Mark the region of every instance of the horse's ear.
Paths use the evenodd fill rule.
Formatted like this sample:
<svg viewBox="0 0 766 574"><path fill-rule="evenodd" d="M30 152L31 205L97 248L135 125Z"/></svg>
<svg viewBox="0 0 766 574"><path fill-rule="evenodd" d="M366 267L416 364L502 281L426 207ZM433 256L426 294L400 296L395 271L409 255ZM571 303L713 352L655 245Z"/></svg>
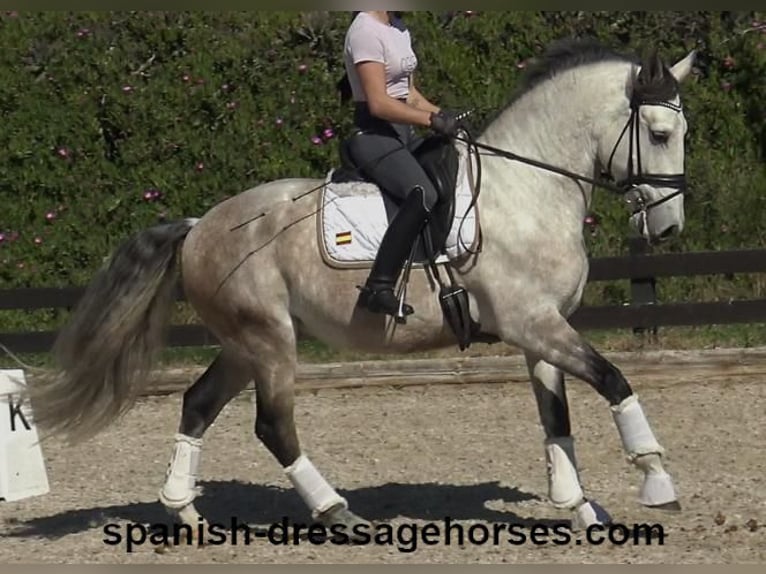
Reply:
<svg viewBox="0 0 766 574"><path fill-rule="evenodd" d="M692 68L696 58L697 52L696 50L692 50L689 54L670 68L671 73L679 83L683 82L688 77L692 70Z"/></svg>
<svg viewBox="0 0 766 574"><path fill-rule="evenodd" d="M657 51L656 47L652 47L649 51L645 51L641 62L641 66L637 77L637 81L642 84L649 84L661 81L664 76L665 67Z"/></svg>

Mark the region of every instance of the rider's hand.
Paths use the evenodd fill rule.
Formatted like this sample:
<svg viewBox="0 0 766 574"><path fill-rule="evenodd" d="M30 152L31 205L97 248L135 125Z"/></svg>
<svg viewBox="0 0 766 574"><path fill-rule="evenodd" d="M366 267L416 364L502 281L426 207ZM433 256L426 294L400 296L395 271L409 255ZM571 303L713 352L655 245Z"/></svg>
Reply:
<svg viewBox="0 0 766 574"><path fill-rule="evenodd" d="M430 128L437 133L449 137L454 137L460 127L458 118L456 114L450 111L441 109L438 113L431 113L430 120Z"/></svg>

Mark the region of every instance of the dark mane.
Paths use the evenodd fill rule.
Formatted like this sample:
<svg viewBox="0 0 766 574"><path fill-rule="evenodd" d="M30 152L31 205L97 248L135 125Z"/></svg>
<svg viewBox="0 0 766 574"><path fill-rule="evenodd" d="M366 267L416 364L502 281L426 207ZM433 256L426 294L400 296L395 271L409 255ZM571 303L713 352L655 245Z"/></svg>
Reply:
<svg viewBox="0 0 766 574"><path fill-rule="evenodd" d="M519 80L509 101L486 121L481 131L520 98L543 83L564 72L580 66L607 61L626 62L641 65L641 59L636 56L621 53L592 38L567 38L551 44L542 55L534 58L529 62ZM666 73L659 77L654 73L649 76L639 77L634 87L635 95L643 99L651 99L672 100L678 93L678 84L666 68L663 69Z"/></svg>
<svg viewBox="0 0 766 574"><path fill-rule="evenodd" d="M512 101L516 100L545 81L565 71L584 65L607 61L619 61L639 63L637 59L617 52L597 40L589 38L584 39L568 38L552 43L541 56L532 59L522 76Z"/></svg>

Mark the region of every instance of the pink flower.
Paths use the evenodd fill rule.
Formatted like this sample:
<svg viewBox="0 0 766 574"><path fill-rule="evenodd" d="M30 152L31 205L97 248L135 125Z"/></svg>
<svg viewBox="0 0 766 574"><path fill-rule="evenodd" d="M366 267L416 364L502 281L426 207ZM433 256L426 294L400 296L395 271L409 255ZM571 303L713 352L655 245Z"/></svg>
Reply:
<svg viewBox="0 0 766 574"><path fill-rule="evenodd" d="M323 132L322 137L326 140L330 139L334 137L334 133L332 129L330 128L326 128Z"/></svg>
<svg viewBox="0 0 766 574"><path fill-rule="evenodd" d="M161 196L160 192L156 189L151 188L153 189L148 189L144 191L143 195L143 199L146 201L153 201L157 199Z"/></svg>
<svg viewBox="0 0 766 574"><path fill-rule="evenodd" d="M195 171L200 172L201 172L204 170L205 166L203 162L201 161L200 161L196 163L195 167Z"/></svg>
<svg viewBox="0 0 766 574"><path fill-rule="evenodd" d="M522 69L526 68L526 61L519 61L516 66L518 69Z"/></svg>
<svg viewBox="0 0 766 574"><path fill-rule="evenodd" d="M184 82L188 82L191 80L191 76L187 73L182 75L182 81Z"/></svg>
<svg viewBox="0 0 766 574"><path fill-rule="evenodd" d="M238 106L238 102L234 101L230 101L232 102L227 102L226 107L229 110L233 110L237 108Z"/></svg>
<svg viewBox="0 0 766 574"><path fill-rule="evenodd" d="M40 245L43 243L43 239L41 237L37 236L33 239L34 244L36 245Z"/></svg>
<svg viewBox="0 0 766 574"><path fill-rule="evenodd" d="M25 268L25 264L22 260L22 262L17 263L17 268L19 269L23 269Z"/></svg>
<svg viewBox="0 0 766 574"><path fill-rule="evenodd" d="M474 11L464 11L464 16L469 17L473 16L477 13Z"/></svg>
<svg viewBox="0 0 766 574"><path fill-rule="evenodd" d="M6 237L4 233L0 232L0 243L3 243L6 239Z"/></svg>
<svg viewBox="0 0 766 574"><path fill-rule="evenodd" d="M87 28L81 28L76 32L76 36L80 38L86 37L90 35L90 30Z"/></svg>
<svg viewBox="0 0 766 574"><path fill-rule="evenodd" d="M723 66L727 69L733 69L735 66L735 61L733 57L729 55L730 56L726 56L723 60Z"/></svg>
<svg viewBox="0 0 766 574"><path fill-rule="evenodd" d="M275 124L278 126L282 126L284 122L282 118L280 117L278 117L277 119L276 117Z"/></svg>
<svg viewBox="0 0 766 574"><path fill-rule="evenodd" d="M56 153L60 158L64 159L68 159L70 154L69 150L65 147L61 147L57 148Z"/></svg>
<svg viewBox="0 0 766 574"><path fill-rule="evenodd" d="M57 215L54 211L50 211L46 213L45 218L49 223L51 223L56 219Z"/></svg>
<svg viewBox="0 0 766 574"><path fill-rule="evenodd" d="M130 93L132 92L134 88L132 86L128 85L124 85L122 88L122 92L125 93Z"/></svg>
<svg viewBox="0 0 766 574"><path fill-rule="evenodd" d="M308 67L305 63L301 63L298 67L298 71L301 73L305 73L307 71Z"/></svg>
<svg viewBox="0 0 766 574"><path fill-rule="evenodd" d="M322 139L318 136L314 135L316 136L312 136L311 141L314 145L319 145L323 143Z"/></svg>

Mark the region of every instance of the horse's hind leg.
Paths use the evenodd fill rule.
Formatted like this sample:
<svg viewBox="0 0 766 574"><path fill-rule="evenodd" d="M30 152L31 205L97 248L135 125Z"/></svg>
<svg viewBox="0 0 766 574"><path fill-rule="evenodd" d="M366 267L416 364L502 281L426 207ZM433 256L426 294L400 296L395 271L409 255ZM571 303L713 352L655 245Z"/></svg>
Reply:
<svg viewBox="0 0 766 574"><path fill-rule="evenodd" d="M589 383L608 402L624 448L633 464L644 473L644 481L639 493L639 501L646 506L674 509L679 508L672 479L664 469L661 460L664 450L658 442L638 400L627 381L618 368L606 359L584 340L554 308L523 320L524 332L507 333L503 338L508 342L516 344L569 374Z"/></svg>
<svg viewBox="0 0 766 574"><path fill-rule="evenodd" d="M581 485L575 456L574 441L571 432L568 406L563 372L535 355L527 352L525 356L539 413L540 420L545 434L544 445L548 477L548 490L549 498L555 507L573 511L573 524L577 527L584 527L593 524L607 524L612 520L603 508L592 500L586 500Z"/></svg>
<svg viewBox="0 0 766 574"><path fill-rule="evenodd" d="M178 431L175 436L175 447L166 474L165 482L160 492L160 500L171 513L178 516L182 522L196 527L200 517L192 502L197 495L196 481L200 459L203 434L214 421L224 406L246 387L250 380L250 375L235 354L224 348L211 365L185 393L183 399L182 417Z"/></svg>
<svg viewBox="0 0 766 574"><path fill-rule="evenodd" d="M349 511L347 501L337 493L321 474L301 448L294 420L294 386L297 363L295 333L291 320L287 316L284 321L263 322L261 331L246 338L251 372L255 381L256 397L256 413L255 434L272 454L283 468L287 476L311 512L313 518L324 525L343 525L350 539L354 539L353 530L356 525L370 526L368 522Z"/></svg>

